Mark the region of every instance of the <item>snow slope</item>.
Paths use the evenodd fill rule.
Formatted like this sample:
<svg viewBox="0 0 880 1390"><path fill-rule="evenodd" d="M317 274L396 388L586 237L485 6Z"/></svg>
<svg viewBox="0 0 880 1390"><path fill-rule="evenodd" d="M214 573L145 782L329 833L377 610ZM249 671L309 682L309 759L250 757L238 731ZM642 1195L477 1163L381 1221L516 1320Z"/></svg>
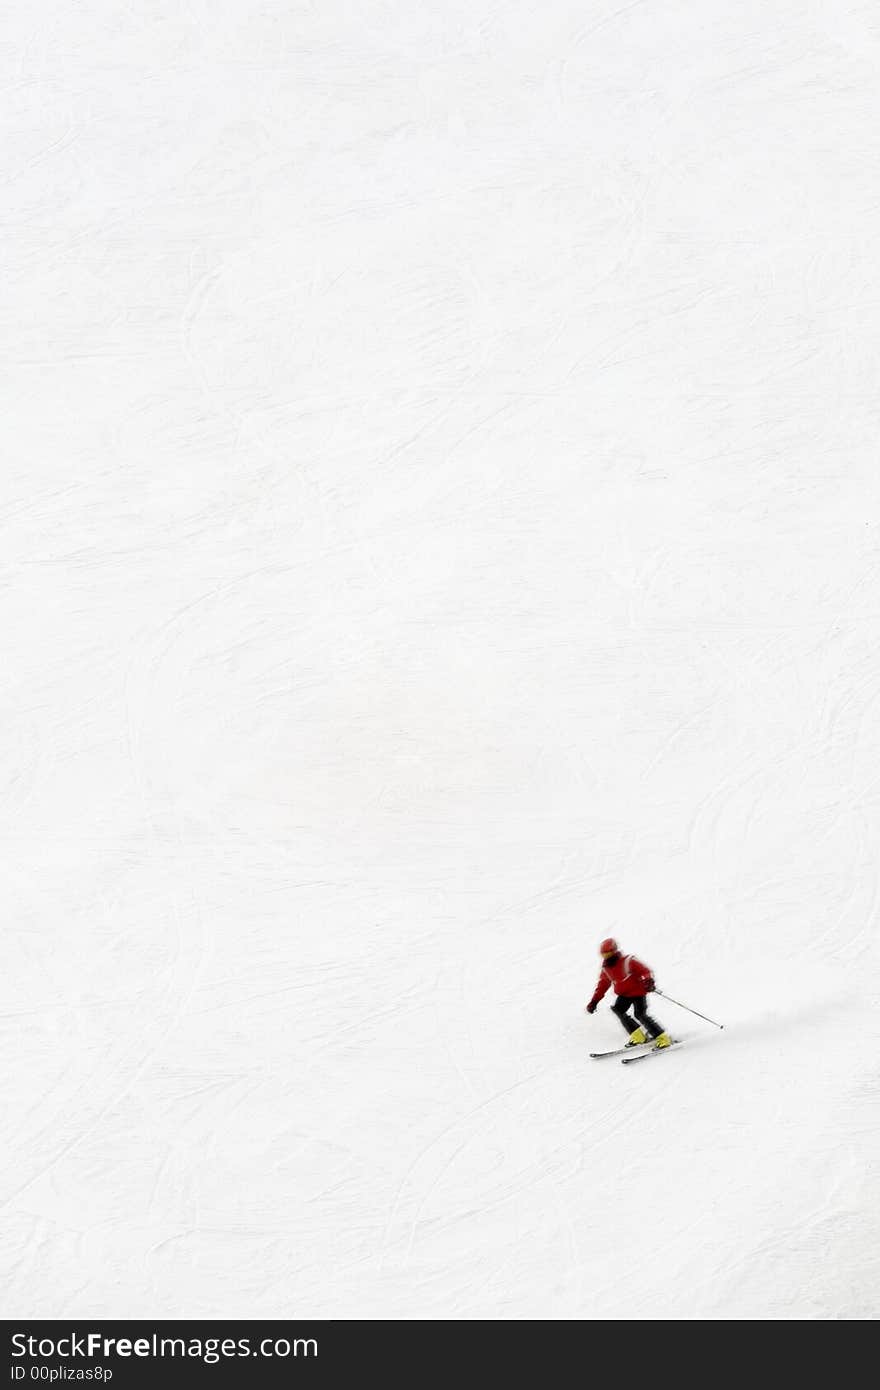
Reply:
<svg viewBox="0 0 880 1390"><path fill-rule="evenodd" d="M0 770L2 858L0 1293L6 1316L870 1320L880 1313L878 874L880 823L880 328L880 20L866 2L562 0L192 0L121 7L108 0L45 0L2 16L3 225ZM610 932L653 965L661 990L726 1024L724 1033L660 999L656 1013L690 1045L638 1068L587 1058L623 1036L606 1006L588 1019L599 940Z"/></svg>

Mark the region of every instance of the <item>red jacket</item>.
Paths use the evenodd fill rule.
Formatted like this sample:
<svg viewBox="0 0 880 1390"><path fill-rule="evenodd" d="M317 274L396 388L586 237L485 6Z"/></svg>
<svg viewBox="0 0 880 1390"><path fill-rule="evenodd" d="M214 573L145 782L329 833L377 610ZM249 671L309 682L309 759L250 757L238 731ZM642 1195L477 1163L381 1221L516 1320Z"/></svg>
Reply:
<svg viewBox="0 0 880 1390"><path fill-rule="evenodd" d="M602 967L597 985L590 1004L597 1005L613 984L616 995L630 998L647 996L654 988L653 976L650 968L633 955L621 954L615 964Z"/></svg>

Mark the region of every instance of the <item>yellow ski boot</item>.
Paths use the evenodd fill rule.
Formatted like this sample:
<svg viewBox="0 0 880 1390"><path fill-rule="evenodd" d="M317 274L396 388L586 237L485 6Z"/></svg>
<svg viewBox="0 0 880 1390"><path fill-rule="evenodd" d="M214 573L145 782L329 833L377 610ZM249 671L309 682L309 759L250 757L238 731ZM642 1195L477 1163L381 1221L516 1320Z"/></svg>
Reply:
<svg viewBox="0 0 880 1390"><path fill-rule="evenodd" d="M642 1027L639 1027L631 1033L626 1046L636 1046L648 1041L647 1035Z"/></svg>
<svg viewBox="0 0 880 1390"><path fill-rule="evenodd" d="M668 1033L665 1031L658 1035L654 1041L655 1048L662 1048L669 1047L672 1041Z"/></svg>

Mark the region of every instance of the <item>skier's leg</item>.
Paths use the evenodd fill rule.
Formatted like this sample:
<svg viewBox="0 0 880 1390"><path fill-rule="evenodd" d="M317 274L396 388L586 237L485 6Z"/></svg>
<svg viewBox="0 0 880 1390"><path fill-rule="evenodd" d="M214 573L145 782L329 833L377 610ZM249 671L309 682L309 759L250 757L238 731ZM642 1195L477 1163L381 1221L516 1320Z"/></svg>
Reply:
<svg viewBox="0 0 880 1390"><path fill-rule="evenodd" d="M657 1038L666 1031L647 1011L647 1000L645 996L632 999L632 1011L640 1026L644 1028L651 1038Z"/></svg>
<svg viewBox="0 0 880 1390"><path fill-rule="evenodd" d="M619 996L612 1008L620 1020L628 1035L630 1043L639 1044L648 1040L644 1029L634 1024L633 1020L629 1018L628 1011L636 1002L631 998Z"/></svg>
<svg viewBox="0 0 880 1390"><path fill-rule="evenodd" d="M621 1023L627 1034L629 1036L633 1030L633 1023L627 1016L627 1012L633 1000L619 995L612 1006L612 1011L617 1017Z"/></svg>

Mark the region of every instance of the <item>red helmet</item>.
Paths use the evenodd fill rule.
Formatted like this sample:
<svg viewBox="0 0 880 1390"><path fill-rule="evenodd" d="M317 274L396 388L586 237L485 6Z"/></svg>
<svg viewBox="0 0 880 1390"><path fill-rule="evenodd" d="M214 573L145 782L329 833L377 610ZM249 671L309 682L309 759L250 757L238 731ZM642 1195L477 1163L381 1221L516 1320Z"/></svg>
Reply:
<svg viewBox="0 0 880 1390"><path fill-rule="evenodd" d="M599 950L601 956L606 957L617 953L619 949L618 944L614 938L609 937L602 941Z"/></svg>

